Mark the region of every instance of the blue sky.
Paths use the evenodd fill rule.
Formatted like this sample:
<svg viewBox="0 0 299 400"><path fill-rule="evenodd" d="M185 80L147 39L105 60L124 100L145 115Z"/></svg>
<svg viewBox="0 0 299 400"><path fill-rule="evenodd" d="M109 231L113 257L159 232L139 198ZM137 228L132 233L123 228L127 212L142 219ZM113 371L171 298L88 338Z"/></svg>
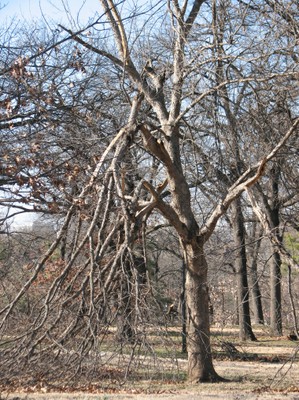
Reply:
<svg viewBox="0 0 299 400"><path fill-rule="evenodd" d="M38 20L44 16L47 20L54 20L57 22L64 22L68 21L68 16L74 19L76 23L77 16L79 16L79 21L83 23L87 22L89 18L93 18L96 13L100 11L100 4L98 0L18 0L0 0L0 23L7 25L13 17L14 19L23 21Z"/></svg>

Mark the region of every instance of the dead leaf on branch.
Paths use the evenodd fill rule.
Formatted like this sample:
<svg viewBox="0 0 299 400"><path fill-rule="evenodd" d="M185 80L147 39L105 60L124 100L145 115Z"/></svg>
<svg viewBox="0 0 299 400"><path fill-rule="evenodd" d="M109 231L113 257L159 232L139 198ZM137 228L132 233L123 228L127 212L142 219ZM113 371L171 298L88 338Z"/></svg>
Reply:
<svg viewBox="0 0 299 400"><path fill-rule="evenodd" d="M31 146L30 150L34 153L39 151L41 146L40 145L39 143L32 143Z"/></svg>
<svg viewBox="0 0 299 400"><path fill-rule="evenodd" d="M11 74L13 78L19 79L25 77L32 77L32 73L27 71L26 66L27 65L29 61L27 57L26 58L19 56L15 61L11 69Z"/></svg>

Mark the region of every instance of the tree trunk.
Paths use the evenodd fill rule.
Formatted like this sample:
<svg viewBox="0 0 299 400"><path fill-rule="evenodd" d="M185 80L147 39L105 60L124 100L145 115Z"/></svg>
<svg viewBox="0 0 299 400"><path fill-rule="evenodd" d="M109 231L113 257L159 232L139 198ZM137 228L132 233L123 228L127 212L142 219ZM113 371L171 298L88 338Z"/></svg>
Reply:
<svg viewBox="0 0 299 400"><path fill-rule="evenodd" d="M282 262L279 250L276 245L272 243L273 253L271 261L270 282L270 326L272 335L281 336L282 334L282 319L281 284L281 266ZM268 219L269 217L272 231L272 234L276 236L277 243L282 243L282 238L279 231L280 221L280 217L279 213L280 209L280 204L278 195L279 191L280 168L278 164L270 170L271 184L271 209L268 213Z"/></svg>
<svg viewBox="0 0 299 400"><path fill-rule="evenodd" d="M232 218L232 223L236 250L235 270L236 270L238 294L238 302L239 306L238 310L239 316L239 334L240 340L245 340L249 339L255 341L256 338L252 330L251 323L249 301L249 292L247 274L247 260L245 242L245 228L240 199L236 199L232 204L233 215Z"/></svg>
<svg viewBox="0 0 299 400"><path fill-rule="evenodd" d="M251 266L251 271L250 276L251 276L252 298L253 314L255 323L263 325L264 323L264 319L262 301L262 296L259 285L258 280L258 276L256 267L257 267L256 263L252 263Z"/></svg>
<svg viewBox="0 0 299 400"><path fill-rule="evenodd" d="M188 328L188 375L189 379L192 383L209 382L219 381L223 380L216 372L213 366L210 342L209 302L208 296L207 277L207 265L203 249L203 245L199 245L198 240L196 244L187 244L185 247L187 264L186 283L187 322Z"/></svg>
<svg viewBox="0 0 299 400"><path fill-rule="evenodd" d="M282 319L281 296L281 258L279 253L275 249L272 258L271 262L270 281L270 320L271 334L277 336L282 336Z"/></svg>
<svg viewBox="0 0 299 400"><path fill-rule="evenodd" d="M182 288L180 298L181 309L182 327L182 353L187 353L187 323L186 318L187 314L186 305L186 265L185 261L183 261L182 266Z"/></svg>
<svg viewBox="0 0 299 400"><path fill-rule="evenodd" d="M292 315L293 321L293 326L294 330L293 331L295 336L299 339L299 334L297 318L296 309L293 295L292 286L292 279L291 274L292 272L291 267L292 266L288 265L288 290L291 308Z"/></svg>
<svg viewBox="0 0 299 400"><path fill-rule="evenodd" d="M254 245L252 246L252 250L250 251L251 259L249 274L250 283L252 296L251 296L253 312L254 320L255 324L264 324L264 319L262 303L262 297L260 289L257 268L259 251L261 243L261 238L262 228L257 231L254 226L254 233L252 236L255 241Z"/></svg>

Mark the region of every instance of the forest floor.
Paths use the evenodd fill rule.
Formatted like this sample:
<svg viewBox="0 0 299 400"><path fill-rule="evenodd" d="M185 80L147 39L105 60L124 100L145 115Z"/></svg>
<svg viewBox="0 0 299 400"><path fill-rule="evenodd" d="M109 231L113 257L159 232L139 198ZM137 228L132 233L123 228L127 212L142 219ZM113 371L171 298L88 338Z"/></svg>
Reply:
<svg viewBox="0 0 299 400"><path fill-rule="evenodd" d="M291 400L299 400L299 342L290 340L286 337L274 339L264 334L259 334L257 342L239 342L235 329L220 331L214 328L213 332L215 355L214 365L217 372L222 376L229 380L229 382L208 384L191 385L185 380L187 363L186 359L178 357L178 364L181 371L185 374L182 379L161 379L150 377L127 382L118 387L106 385L106 388L87 385L83 390L67 388L56 389L46 385L41 385L33 387L0 387L0 400L130 400L149 400L153 399L170 400L190 400L194 399L203 400L213 399L236 400L280 400L284 399ZM164 357L162 364L166 367L169 359Z"/></svg>

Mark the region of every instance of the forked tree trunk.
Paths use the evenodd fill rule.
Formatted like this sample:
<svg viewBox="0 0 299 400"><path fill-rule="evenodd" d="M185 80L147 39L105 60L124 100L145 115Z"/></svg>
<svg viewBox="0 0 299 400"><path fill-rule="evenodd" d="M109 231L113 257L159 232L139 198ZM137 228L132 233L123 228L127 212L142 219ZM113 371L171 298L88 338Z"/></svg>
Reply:
<svg viewBox="0 0 299 400"><path fill-rule="evenodd" d="M186 283L186 293L188 336L187 340L188 348L188 375L189 379L192 383L209 382L214 382L224 380L216 372L213 365L210 341L209 304L207 280L207 264L203 250L203 245L198 243L185 246L187 264Z"/></svg>

